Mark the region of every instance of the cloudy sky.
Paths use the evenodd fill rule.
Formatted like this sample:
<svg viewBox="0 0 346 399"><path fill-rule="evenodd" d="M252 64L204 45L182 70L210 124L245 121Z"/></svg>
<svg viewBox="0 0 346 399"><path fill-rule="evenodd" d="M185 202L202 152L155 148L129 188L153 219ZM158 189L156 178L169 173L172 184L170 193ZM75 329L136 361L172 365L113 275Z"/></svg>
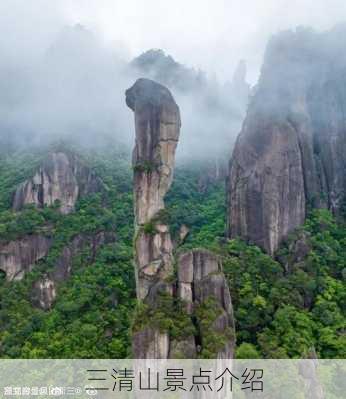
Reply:
<svg viewBox="0 0 346 399"><path fill-rule="evenodd" d="M174 93L181 107L183 124L179 150L181 154L190 157L190 153L202 155L218 154L231 146L240 130L242 119L232 107L237 103L237 95L227 92L227 85L215 84L214 76L221 83L231 80L234 70L240 59L247 60L248 74L247 80L252 84L256 83L268 39L278 31L299 26L310 26L318 30L326 30L341 22L346 22L346 0L92 0L0 0L0 144L10 142L13 147L52 141L67 137L92 146L114 138L130 147L133 143L133 114L124 104L124 92L138 76L130 76L123 71L125 62L151 48L161 48L181 63L205 71L210 76L207 97L216 98L220 106L210 113L201 108L194 92L188 94ZM70 29L77 24L83 25L86 29Z"/></svg>
<svg viewBox="0 0 346 399"><path fill-rule="evenodd" d="M14 58L18 52L29 57L33 51L43 51L51 39L64 25L80 23L99 33L105 43L115 46L126 59L150 48L163 48L178 60L192 66L206 70L210 74L215 73L222 80L229 78L238 60L242 58L247 59L250 79L253 83L256 79L266 43L270 35L282 29L293 28L299 25L309 25L317 29L327 29L337 23L346 21L346 0L145 0L0 0L0 43Z"/></svg>

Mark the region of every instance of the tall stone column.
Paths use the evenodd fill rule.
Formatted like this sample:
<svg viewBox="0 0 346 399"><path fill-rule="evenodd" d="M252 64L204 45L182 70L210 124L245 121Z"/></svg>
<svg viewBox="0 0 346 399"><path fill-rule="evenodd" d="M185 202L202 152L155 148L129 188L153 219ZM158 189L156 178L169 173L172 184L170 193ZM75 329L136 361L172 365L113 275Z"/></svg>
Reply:
<svg viewBox="0 0 346 399"><path fill-rule="evenodd" d="M164 198L172 183L175 153L181 125L179 109L168 89L152 80L140 79L126 92L126 103L134 111L135 117L136 142L133 154L135 227L134 250L138 304L133 333L133 356L138 359L194 358L201 356L225 359L233 357L235 341L233 312L230 293L226 279L223 274L221 260L215 255L202 249L185 252L175 256L164 204Z"/></svg>
<svg viewBox="0 0 346 399"><path fill-rule="evenodd" d="M179 108L169 90L163 86L151 80L139 78L131 88L126 91L126 103L134 111L136 140L133 156L134 184L135 238L134 242L137 291L137 298L147 306L154 307L156 303L158 294L163 292L169 295L173 295L172 283L168 283L169 279L173 274L173 247L169 229L164 219L164 198L172 183L176 149L179 137L181 123ZM134 334L133 345L134 356L138 358L167 358L169 350L169 339L168 335L148 326Z"/></svg>

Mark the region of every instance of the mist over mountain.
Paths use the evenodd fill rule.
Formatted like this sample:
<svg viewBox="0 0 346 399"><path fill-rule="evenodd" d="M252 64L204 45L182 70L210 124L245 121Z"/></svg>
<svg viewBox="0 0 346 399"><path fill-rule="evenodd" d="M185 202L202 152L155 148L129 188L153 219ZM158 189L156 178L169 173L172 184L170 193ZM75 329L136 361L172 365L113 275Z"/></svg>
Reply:
<svg viewBox="0 0 346 399"><path fill-rule="evenodd" d="M31 2L26 16L23 0L0 2L0 33L0 52L3 58L0 67L0 357L11 358L226 358L345 358L346 196L346 62L342 38L346 36L346 28L341 25L327 31L304 28L284 30L291 17L295 25L321 9L322 2L314 1L314 7L292 6L292 1L266 0L257 9L252 2L196 1L160 5L156 0L116 2L102 0L54 2L53 10L41 13L45 0ZM267 46L259 81L252 89L261 63L252 61L262 55L267 32L275 33ZM336 22L342 14L337 18L324 15L314 27L323 21ZM242 11L238 21L231 11ZM100 23L92 24L105 11Z"/></svg>
<svg viewBox="0 0 346 399"><path fill-rule="evenodd" d="M119 143L130 131L124 111L120 104L127 83L124 72L124 64L111 49L105 48L95 35L80 25L63 29L42 56L37 56L26 64L20 60L8 66L5 59L0 71L0 78L2 86L0 100L1 138L2 142L17 147L35 144L46 144L52 141L66 139L86 145L95 145L109 137L116 137Z"/></svg>
<svg viewBox="0 0 346 399"><path fill-rule="evenodd" d="M134 59L129 63L120 57L116 48L105 46L96 35L81 25L63 28L43 54L26 61L19 59L8 64L5 59L0 69L1 92L0 97L0 147L16 149L30 145L43 145L62 140L91 147L108 145L109 141L123 148L130 148L133 138L132 117L123 105L124 92L138 77L149 77L167 85L176 95L182 110L182 141L177 157L202 159L207 155L212 158L227 155L239 130L244 115L249 87L245 80L245 73L234 75L236 79L222 86L214 79L208 78L204 72L195 70L180 64L162 50L150 50ZM245 72L245 65L241 62L241 68Z"/></svg>
<svg viewBox="0 0 346 399"><path fill-rule="evenodd" d="M170 56L165 54L163 50L158 49L148 51L133 60L130 64L132 73L136 76L143 76L162 83L173 91L181 110L182 118L182 136L178 155L195 159L216 158L227 156L227 151L231 149L240 128L245 114L250 88L246 80L246 65L244 61L240 61L232 79L224 84L218 83L216 79L209 78L203 71L187 67L177 62Z"/></svg>

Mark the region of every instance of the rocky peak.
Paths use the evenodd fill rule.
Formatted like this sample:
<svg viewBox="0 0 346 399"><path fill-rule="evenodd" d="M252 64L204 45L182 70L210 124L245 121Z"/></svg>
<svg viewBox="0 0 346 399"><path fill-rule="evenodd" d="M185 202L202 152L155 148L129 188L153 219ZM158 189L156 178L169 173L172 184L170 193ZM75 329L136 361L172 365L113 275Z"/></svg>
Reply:
<svg viewBox="0 0 346 399"><path fill-rule="evenodd" d="M21 210L26 204L34 204L38 207L51 206L58 200L60 204L60 213L67 214L73 211L77 200L82 196L102 190L102 182L93 173L89 168L84 165L75 155L65 152L59 151L49 153L33 177L27 180L20 185L14 193L13 202L13 209L17 211Z"/></svg>
<svg viewBox="0 0 346 399"><path fill-rule="evenodd" d="M173 247L168 227L160 219L160 212L164 210L164 197L172 183L176 148L180 131L180 113L171 93L163 86L153 81L145 79L139 79L131 88L126 91L126 103L135 112L135 122L136 142L133 154L135 209L135 219L136 235L135 244L138 279L137 293L140 299L146 299L152 285L172 272L173 263L172 256Z"/></svg>
<svg viewBox="0 0 346 399"><path fill-rule="evenodd" d="M226 344L221 348L217 348L217 356L224 358L233 356L234 335L226 335L232 330L233 322L230 297L226 281L222 273L219 261L210 252L192 252L179 259L176 266L180 280L174 282L174 247L164 213L165 209L164 198L172 183L176 148L181 126L179 109L168 89L152 80L140 79L126 92L126 103L135 112L135 122L136 142L133 154L135 224L136 235L134 239L137 294L138 299L145 305L149 314L159 312L158 308L162 295L167 296L172 304L177 300L186 301L185 315L193 325L195 307L203 306L209 297L213 297L218 311L210 329L226 336ZM195 357L200 350L194 336L190 335L181 340L172 339L169 332L151 324L143 325L143 319L152 317L144 314L136 321L141 327L137 328L133 336L133 353L135 358L162 358L175 357L179 353L186 357ZM182 241L187 233L186 225L182 235Z"/></svg>
<svg viewBox="0 0 346 399"><path fill-rule="evenodd" d="M200 71L198 72L191 68L185 66L174 60L174 58L160 49L151 49L136 57L130 64L131 69L138 75L152 79L164 85L166 85L170 88L174 88L182 92L188 92L192 90L200 90L202 85L203 88L206 83L206 76Z"/></svg>
<svg viewBox="0 0 346 399"><path fill-rule="evenodd" d="M133 154L135 226L136 233L135 242L135 255L137 290L138 299L150 304L156 301L157 292L162 289L172 295L172 287L165 283L166 279L173 274L173 246L168 226L161 221L159 215L164 209L164 197L172 183L175 155L181 125L179 109L168 89L152 80L144 79L138 79L131 88L126 91L126 104L135 112L135 127L136 141ZM167 358L169 350L169 339L168 334L155 329L143 329L136 336L133 347L136 357L141 358L155 357L160 358ZM143 340L150 341L143 349L138 343Z"/></svg>
<svg viewBox="0 0 346 399"><path fill-rule="evenodd" d="M150 221L164 206L163 199L172 183L176 149L179 137L181 123L179 109L168 89L153 81L146 79L139 79L131 88L126 91L126 103L135 112L135 122L136 142L133 154L135 204L136 224L140 225Z"/></svg>
<svg viewBox="0 0 346 399"><path fill-rule="evenodd" d="M345 199L346 180L345 176L346 124L344 116L346 105L346 95L344 75L346 68L345 57L338 57L338 48L335 33L318 34L306 29L299 29L295 32L284 32L273 38L268 45L259 83L251 102L242 129L235 146L230 164L228 188L229 207L228 218L228 233L230 237L240 236L253 242L273 254L287 235L304 222L306 213L310 206L329 207L335 214L339 212Z"/></svg>
<svg viewBox="0 0 346 399"><path fill-rule="evenodd" d="M126 103L134 112L137 105L139 108L144 107L159 107L156 109L159 113L161 111L160 107L166 107L164 106L175 110L173 112L177 113L178 111L177 106L172 95L168 89L162 85L152 80L142 78L137 80L133 86L125 92L126 98ZM153 110L156 108L152 108Z"/></svg>

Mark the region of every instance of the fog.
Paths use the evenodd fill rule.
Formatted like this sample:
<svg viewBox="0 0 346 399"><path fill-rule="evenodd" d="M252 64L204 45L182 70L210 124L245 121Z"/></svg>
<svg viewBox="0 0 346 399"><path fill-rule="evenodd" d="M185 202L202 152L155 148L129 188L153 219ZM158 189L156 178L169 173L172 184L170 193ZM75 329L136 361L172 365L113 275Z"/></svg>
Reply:
<svg viewBox="0 0 346 399"><path fill-rule="evenodd" d="M256 82L266 44L270 36L278 31L294 28L301 25L307 25L318 30L326 30L346 20L346 3L342 0L182 0L168 1L150 0L143 1L137 0L65 0L49 2L61 4L62 13L70 24L81 23L100 33L106 42L117 44L127 56L133 57L150 48L162 48L180 62L206 71L210 74L216 73L217 77L224 81L230 79L239 59L247 60L251 84Z"/></svg>
<svg viewBox="0 0 346 399"><path fill-rule="evenodd" d="M93 146L115 143L121 148L130 148L133 144L134 129L132 112L125 105L124 92L139 76L154 78L170 88L181 110L182 118L182 132L178 157L209 158L230 153L232 144L239 131L245 114L249 87L246 81L254 85L258 77L266 44L271 35L282 29L293 28L297 25L308 25L318 29L327 29L346 18L346 6L342 0L319 1L301 0L234 1L216 0L212 2L203 0L186 2L180 0L170 3L151 0L144 1L78 0L0 0L0 145L4 148L20 148L62 139ZM156 53L159 61L152 62L148 68L133 64L133 59L151 48L163 49L166 54Z"/></svg>

